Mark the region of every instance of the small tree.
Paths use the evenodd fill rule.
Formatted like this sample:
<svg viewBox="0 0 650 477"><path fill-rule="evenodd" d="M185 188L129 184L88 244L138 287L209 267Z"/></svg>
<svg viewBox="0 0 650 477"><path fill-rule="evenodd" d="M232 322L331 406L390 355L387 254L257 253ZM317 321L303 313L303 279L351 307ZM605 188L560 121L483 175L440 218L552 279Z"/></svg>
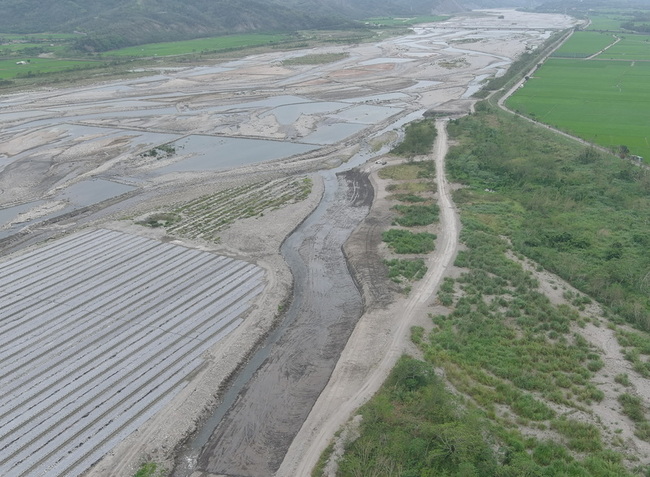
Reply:
<svg viewBox="0 0 650 477"><path fill-rule="evenodd" d="M623 158L627 157L630 151L628 147L625 145L620 145L618 149L618 151L619 157Z"/></svg>

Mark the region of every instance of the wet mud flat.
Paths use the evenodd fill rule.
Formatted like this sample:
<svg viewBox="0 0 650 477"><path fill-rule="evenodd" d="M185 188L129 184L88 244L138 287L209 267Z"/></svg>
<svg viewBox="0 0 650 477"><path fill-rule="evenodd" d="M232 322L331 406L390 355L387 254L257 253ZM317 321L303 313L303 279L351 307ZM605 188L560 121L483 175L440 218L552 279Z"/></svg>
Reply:
<svg viewBox="0 0 650 477"><path fill-rule="evenodd" d="M286 330L270 350L268 357L242 391L239 397L215 430L199 456L196 471L232 476L266 477L273 474L279 467L291 443L328 380L350 335L363 311L362 298L349 272L342 246L353 231L368 213L373 197L373 189L367 174L352 170L325 178L336 183L326 191L322 205L284 243L283 252L294 274L294 298L284 319Z"/></svg>

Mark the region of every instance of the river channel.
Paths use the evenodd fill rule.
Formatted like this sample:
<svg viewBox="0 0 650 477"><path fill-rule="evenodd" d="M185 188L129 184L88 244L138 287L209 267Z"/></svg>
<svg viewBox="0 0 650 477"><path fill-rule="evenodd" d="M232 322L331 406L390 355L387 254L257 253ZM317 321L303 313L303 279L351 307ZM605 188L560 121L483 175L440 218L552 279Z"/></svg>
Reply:
<svg viewBox="0 0 650 477"><path fill-rule="evenodd" d="M322 200L317 208L284 242L281 251L293 274L294 282L292 301L280 324L241 370L220 405L178 458L174 476L189 476L194 470L224 475L259 477L272 475L279 467L287 450L328 380L345 345L363 310L362 298L350 274L342 249L344 243L370 210L374 192L367 175L358 171L355 167L386 151L361 152L339 168L321 172L325 186ZM412 119L411 115L393 126Z"/></svg>

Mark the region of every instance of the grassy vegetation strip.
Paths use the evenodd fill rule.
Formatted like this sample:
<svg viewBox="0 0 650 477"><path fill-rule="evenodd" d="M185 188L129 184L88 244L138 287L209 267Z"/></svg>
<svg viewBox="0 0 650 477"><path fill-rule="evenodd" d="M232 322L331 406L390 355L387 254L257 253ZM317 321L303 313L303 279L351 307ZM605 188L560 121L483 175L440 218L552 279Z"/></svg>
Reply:
<svg viewBox="0 0 650 477"><path fill-rule="evenodd" d="M575 447L581 446L592 449L586 455L577 455L570 451L560 442L525 437L515 429L495 424L486 419L484 413L462 398L450 392L436 375L431 361L419 361L409 357L402 357L378 394L360 410L363 417L359 438L349 444L339 466L337 477L370 476L494 476L509 477L553 475L592 477L600 476L623 477L631 475L621 464L620 455L600 448L599 434L593 427L569 420L555 420L552 425Z"/></svg>
<svg viewBox="0 0 650 477"><path fill-rule="evenodd" d="M415 179L433 179L435 176L435 165L432 160L424 160L422 161L412 162L384 167L378 173L380 177L384 179L401 180L407 180L411 181Z"/></svg>
<svg viewBox="0 0 650 477"><path fill-rule="evenodd" d="M488 96L491 92L510 86L524 74L535 66L545 54L552 51L568 33L554 33L542 46L533 51L528 51L519 56L519 58L512 63L504 75L490 79L474 96L484 98Z"/></svg>
<svg viewBox="0 0 650 477"><path fill-rule="evenodd" d="M108 66L107 61L66 59L40 58L27 57L19 61L25 61L27 64L18 64L17 59L0 60L0 79L6 80L20 78L30 78L63 71L80 71Z"/></svg>
<svg viewBox="0 0 650 477"><path fill-rule="evenodd" d="M394 225L400 225L406 227L419 227L420 232L415 232L397 229L388 230L383 233L383 239L396 254L423 254L433 250L436 236L426 232L428 226L438 221L439 210L437 204L432 203L432 196L435 191L435 163L429 159L419 161L410 161L406 163L392 165L381 168L378 172L379 178L391 180L387 190L397 192L388 197L391 200L403 202L392 207L398 214L394 221ZM418 280L428 271L423 258L408 259L390 258L383 261L388 270L388 277L396 283Z"/></svg>
<svg viewBox="0 0 650 477"><path fill-rule="evenodd" d="M154 226L165 226L170 233L177 234L191 238L202 238L214 241L219 241L218 232L231 224L238 219L259 216L270 210L274 210L287 204L303 200L308 196L311 191L312 182L310 178L297 179L290 177L268 182L258 182L232 189L227 189L211 195L198 198L176 209L170 213L156 214L149 217L144 221L145 225Z"/></svg>
<svg viewBox="0 0 650 477"><path fill-rule="evenodd" d="M449 126L450 135L461 144L448 154L448 171L453 178L470 186L457 192L455 199L468 216L495 233L510 236L515 248L608 306L612 312L645 331L650 330L650 284L647 279L650 261L647 251L650 241L650 173L625 161L598 153L557 137L549 132L510 115L485 111L452 122Z"/></svg>
<svg viewBox="0 0 650 477"><path fill-rule="evenodd" d="M392 208L401 215L394 220L396 224L406 227L423 226L431 224L438 221L439 215L439 208L436 203L429 205L397 205Z"/></svg>

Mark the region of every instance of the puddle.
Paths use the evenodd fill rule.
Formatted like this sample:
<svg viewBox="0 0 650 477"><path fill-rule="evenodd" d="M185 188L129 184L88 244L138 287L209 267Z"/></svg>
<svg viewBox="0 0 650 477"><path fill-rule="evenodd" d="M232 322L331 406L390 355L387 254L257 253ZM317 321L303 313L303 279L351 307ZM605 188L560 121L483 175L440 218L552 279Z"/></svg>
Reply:
<svg viewBox="0 0 650 477"><path fill-rule="evenodd" d="M367 127L365 124L345 123L336 123L332 124L326 124L318 127L317 130L302 138L301 142L325 145L338 142L354 134Z"/></svg>
<svg viewBox="0 0 650 477"><path fill-rule="evenodd" d="M366 124L367 125L374 124L385 120L401 111L401 109L381 106L367 105L359 105L340 112L333 116L337 119L340 119L354 123Z"/></svg>
<svg viewBox="0 0 650 477"><path fill-rule="evenodd" d="M481 89L483 81L491 76L490 74L484 74L475 77L469 84L466 90L461 97L461 99L467 99L471 97L475 93Z"/></svg>
<svg viewBox="0 0 650 477"><path fill-rule="evenodd" d="M359 63L359 65L366 66L390 63L395 64L409 62L414 60L407 58L393 58L387 57L385 58L377 58Z"/></svg>
<svg viewBox="0 0 650 477"><path fill-rule="evenodd" d="M350 105L346 103L334 102L316 102L312 103L303 103L278 106L272 110L260 115L260 117L264 117L273 114L280 124L288 125L294 123L303 113L304 115L329 113L350 107Z"/></svg>
<svg viewBox="0 0 650 477"><path fill-rule="evenodd" d="M20 214L26 212L31 209L35 207L39 206L45 203L45 201L36 201L34 202L26 203L11 207L0 209L0 227L2 227L9 223L13 222ZM4 231L0 231L0 236L1 236Z"/></svg>
<svg viewBox="0 0 650 477"><path fill-rule="evenodd" d="M226 169L278 159L308 152L319 148L313 145L275 141L239 138L192 135L178 141L174 144L182 154L193 154L194 156L155 170L154 175L161 175L176 172L204 171Z"/></svg>
<svg viewBox="0 0 650 477"><path fill-rule="evenodd" d="M408 100L409 96L403 93L390 93L373 95L347 99L343 101L355 103L370 102L395 101L402 100Z"/></svg>
<svg viewBox="0 0 650 477"><path fill-rule="evenodd" d="M92 179L90 180L82 181L74 184L64 190L62 194L58 195L57 199L65 199L69 201L71 206L64 209L61 213L69 212L76 208L89 206L131 191L136 189L135 187L103 179Z"/></svg>

